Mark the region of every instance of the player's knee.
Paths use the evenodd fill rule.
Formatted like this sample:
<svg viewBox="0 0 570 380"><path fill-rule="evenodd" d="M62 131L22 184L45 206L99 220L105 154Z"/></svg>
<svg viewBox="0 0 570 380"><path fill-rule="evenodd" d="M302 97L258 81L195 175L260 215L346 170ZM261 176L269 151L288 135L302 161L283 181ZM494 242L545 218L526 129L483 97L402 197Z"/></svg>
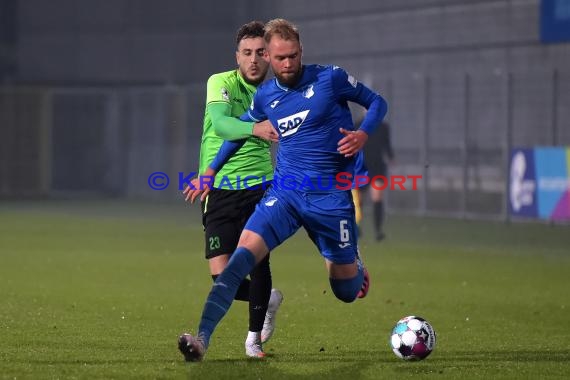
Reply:
<svg viewBox="0 0 570 380"><path fill-rule="evenodd" d="M355 277L350 279L337 279L329 278L330 282L331 288L336 298L346 303L350 303L355 300L360 289L362 284L361 277L359 280L359 275Z"/></svg>

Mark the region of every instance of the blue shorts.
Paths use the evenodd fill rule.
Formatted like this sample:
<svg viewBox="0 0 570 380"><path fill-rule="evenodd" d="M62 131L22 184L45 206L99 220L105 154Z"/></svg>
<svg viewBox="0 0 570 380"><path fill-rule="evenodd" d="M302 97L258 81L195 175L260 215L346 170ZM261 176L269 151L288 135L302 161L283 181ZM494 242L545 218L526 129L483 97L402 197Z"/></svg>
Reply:
<svg viewBox="0 0 570 380"><path fill-rule="evenodd" d="M357 239L354 207L350 190L346 191L324 192L308 192L270 188L255 208L244 229L249 230L261 235L269 249L272 250L294 234L300 227L304 227L323 257L336 264L349 264L354 262L357 254Z"/></svg>

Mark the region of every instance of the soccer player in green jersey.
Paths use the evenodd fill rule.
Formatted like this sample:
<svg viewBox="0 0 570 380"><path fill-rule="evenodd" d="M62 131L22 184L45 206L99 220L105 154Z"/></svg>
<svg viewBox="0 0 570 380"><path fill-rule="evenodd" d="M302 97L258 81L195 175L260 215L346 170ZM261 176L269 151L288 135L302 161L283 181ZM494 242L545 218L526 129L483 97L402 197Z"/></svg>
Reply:
<svg viewBox="0 0 570 380"><path fill-rule="evenodd" d="M273 177L273 170L270 151L271 141L277 141L277 134L269 123L252 123L242 122L237 118L245 112L251 103L256 88L266 77L269 66L264 57L265 48L263 23L254 21L244 25L238 30L236 39L237 47L236 55L237 69L212 75L208 80L206 106L201 144L199 173L203 175L214 175L207 166L215 157L224 140L248 139L241 149L230 159L216 175L213 185L202 199L202 219L205 232L206 253L211 275L214 281L227 265L230 255L236 248L242 229ZM275 315L283 299L281 292L273 288L268 257L258 264L250 274L250 280L246 279L241 284L234 299L249 301L249 330L245 345L246 355L253 357L265 357L261 344L268 340L274 332ZM190 200L190 186L185 189L186 200ZM255 179L243 182L249 176Z"/></svg>

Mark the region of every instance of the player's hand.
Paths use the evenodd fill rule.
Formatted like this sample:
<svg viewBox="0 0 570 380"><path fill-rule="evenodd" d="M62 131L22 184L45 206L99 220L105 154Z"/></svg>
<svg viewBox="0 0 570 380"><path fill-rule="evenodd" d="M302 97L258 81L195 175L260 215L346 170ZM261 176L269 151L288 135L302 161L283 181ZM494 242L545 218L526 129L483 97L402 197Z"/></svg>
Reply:
<svg viewBox="0 0 570 380"><path fill-rule="evenodd" d="M271 142L278 142L278 135L275 129L269 120L266 120L261 122L255 123L253 128L252 135Z"/></svg>
<svg viewBox="0 0 570 380"><path fill-rule="evenodd" d="M353 131L347 130L343 128L338 129L344 136L338 143L338 151L346 157L350 157L355 155L361 150L368 139L368 134L361 130Z"/></svg>
<svg viewBox="0 0 570 380"><path fill-rule="evenodd" d="M205 173L191 180L189 185L187 185L183 191L183 195L185 196L185 201L189 202L193 204L198 196L200 196L200 201L204 201L209 193L214 182L214 177L216 173L214 170L208 167Z"/></svg>
<svg viewBox="0 0 570 380"><path fill-rule="evenodd" d="M202 179L202 184L199 177L190 181L190 185L187 185L183 191L183 195L185 196L185 201L192 203L194 203L197 197L200 196L200 201L204 201L210 190L210 188Z"/></svg>

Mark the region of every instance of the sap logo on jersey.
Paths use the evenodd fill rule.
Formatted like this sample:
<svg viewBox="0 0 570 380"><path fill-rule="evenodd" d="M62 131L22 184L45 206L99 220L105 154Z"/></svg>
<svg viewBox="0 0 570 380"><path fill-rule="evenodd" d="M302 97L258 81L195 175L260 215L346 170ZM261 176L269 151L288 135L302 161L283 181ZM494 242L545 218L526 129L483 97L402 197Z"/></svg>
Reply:
<svg viewBox="0 0 570 380"><path fill-rule="evenodd" d="M293 115L277 120L278 126L280 132L283 137L296 133L299 128L302 124L306 118L310 110L305 110L307 111L302 111Z"/></svg>

